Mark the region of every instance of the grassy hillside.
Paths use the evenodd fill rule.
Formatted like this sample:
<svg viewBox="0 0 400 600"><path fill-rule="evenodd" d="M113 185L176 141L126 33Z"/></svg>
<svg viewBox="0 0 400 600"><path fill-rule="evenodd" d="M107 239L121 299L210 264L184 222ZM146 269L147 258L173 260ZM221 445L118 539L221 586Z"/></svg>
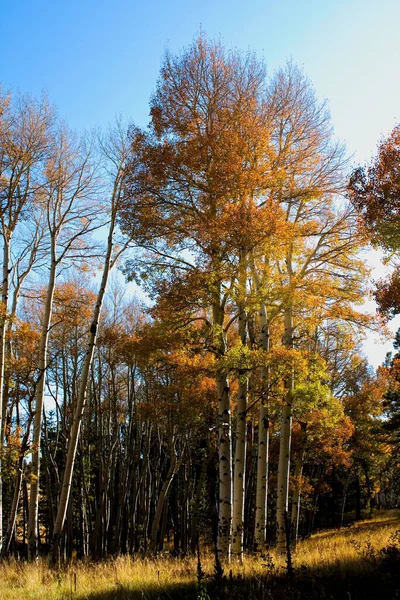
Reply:
<svg viewBox="0 0 400 600"><path fill-rule="evenodd" d="M0 564L0 599L5 600L29 600L33 599L54 600L101 600L146 599L150 600L187 599L207 600L238 599L254 600L281 599L332 599L358 600L366 598L392 599L400 597L400 511L386 511L377 514L374 519L357 523L339 532L334 530L321 532L299 543L297 551L293 557L294 571L292 578L287 578L284 560L273 552L261 558L247 557L243 565L233 564L225 567L223 579L219 581L215 580L213 556L203 555L201 565L204 575L199 584L197 574L197 561L193 558L173 559L167 556L156 559L121 557L101 563L75 563L61 570L51 570L44 561L36 565L13 561Z"/></svg>

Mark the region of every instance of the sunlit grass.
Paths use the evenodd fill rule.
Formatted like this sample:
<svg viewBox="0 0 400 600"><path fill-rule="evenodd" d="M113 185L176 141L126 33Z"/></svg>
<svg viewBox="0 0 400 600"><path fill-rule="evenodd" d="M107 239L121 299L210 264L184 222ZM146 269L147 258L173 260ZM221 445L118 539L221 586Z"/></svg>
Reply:
<svg viewBox="0 0 400 600"><path fill-rule="evenodd" d="M137 591L147 598L147 591L162 592L171 589L169 597L173 598L173 587L195 586L197 562L195 557L176 559L166 555L157 559L122 557L98 563L75 562L60 570L49 568L45 560L33 564L12 560L0 564L0 599L5 600L57 600L93 598L97 594L110 593L109 597L121 598L128 597L130 592ZM368 561L361 558L359 548L369 544L378 549L388 545L391 535L400 528L400 511L386 511L378 514L374 519L360 522L340 531L332 530L315 534L309 539L300 542L293 557L295 569L307 568L328 573L334 572L336 577L346 578L349 574L363 574L372 568ZM242 565L234 561L225 567L226 575L232 570L232 576L250 579L268 575L272 577L284 573L285 559L271 550L270 554L261 558L248 556ZM214 564L213 555L204 553L202 557L202 568L208 578L213 574Z"/></svg>
<svg viewBox="0 0 400 600"><path fill-rule="evenodd" d="M357 542L363 548L369 543L377 549L387 546L393 533L400 528L400 511L387 511L379 514L373 519L358 522L349 527L339 531L335 530L324 531L313 535L311 538L299 543L295 558L295 563L313 568L326 569L334 568L345 575L349 572L368 570L368 561L360 560L360 553L352 542Z"/></svg>

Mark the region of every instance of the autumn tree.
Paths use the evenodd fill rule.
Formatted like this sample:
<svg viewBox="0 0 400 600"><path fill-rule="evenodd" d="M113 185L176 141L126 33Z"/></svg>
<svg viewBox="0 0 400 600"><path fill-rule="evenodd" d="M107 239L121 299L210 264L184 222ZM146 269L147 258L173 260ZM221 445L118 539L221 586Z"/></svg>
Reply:
<svg viewBox="0 0 400 600"><path fill-rule="evenodd" d="M54 296L58 269L67 259L78 262L87 257L87 247L84 241L86 235L98 226L93 213L93 200L95 177L95 169L90 162L91 148L80 144L68 130L61 128L54 139L52 151L47 158L45 170L46 183L40 191L38 202L38 210L47 226L47 235L43 242L48 244L49 259L48 266L48 280L41 322L41 333L38 357L38 373L35 394L35 416L33 426L33 442L31 475L28 546L30 559L36 558L38 551L37 541L40 464L40 452L43 409L48 361L48 344L51 326Z"/></svg>
<svg viewBox="0 0 400 600"><path fill-rule="evenodd" d="M286 226L281 256L274 256L274 269L269 277L270 282L269 293L265 300L275 318L282 318L284 329L282 340L286 349L299 348L313 336L316 327L332 320L348 320L362 324L368 322L368 318L356 313L354 307L363 297L363 267L357 256L360 243L354 210L339 199L345 188L343 173L345 158L343 147L333 139L330 117L324 103L319 102L310 83L301 70L289 63L276 73L271 82L268 96L269 110L273 124L272 137L275 153L271 192L271 196L278 202L285 215ZM278 545L282 551L286 543L285 515L288 511L292 409L292 399L297 369L286 375L286 394L282 409L277 509Z"/></svg>
<svg viewBox="0 0 400 600"><path fill-rule="evenodd" d="M80 375L79 386L76 405L68 443L66 462L59 503L53 534L53 558L58 555L60 538L64 524L68 503L83 412L86 404L87 390L98 330L100 316L110 273L120 257L129 244L130 237L124 239L120 247L116 243L116 231L118 211L120 210L126 174L126 168L130 150L123 124L119 123L100 142L100 146L103 156L105 172L108 178L108 185L109 203L105 208L108 213L108 235L101 280L93 310L87 336L87 348Z"/></svg>
<svg viewBox="0 0 400 600"><path fill-rule="evenodd" d="M16 238L19 225L33 208L44 183L43 169L52 141L52 130L54 123L54 112L45 97L36 100L28 96L14 96L0 94L0 225L2 237L2 287L0 309L0 456L2 451L4 435L4 421L7 391L4 379L4 372L6 353L6 335L11 323L7 316L10 309L15 314L21 279L31 267L35 256L36 242L32 242L30 229L25 230L25 244ZM13 307L10 306L9 295L15 277L16 285L14 292ZM2 512L1 469L0 465L0 524L3 522ZM21 264L28 256L28 264L21 269ZM2 524L0 530L0 549L2 544Z"/></svg>
<svg viewBox="0 0 400 600"><path fill-rule="evenodd" d="M64 127L56 127L50 110L35 160L21 169L20 183L13 187L16 175L5 158L0 175L3 237L16 225L4 247L5 282L1 314L2 336L2 434L7 522L6 552L23 522L23 543L28 523L29 557L36 557L44 537L54 556L103 557L120 552L161 551L167 538L176 554L196 551L202 538L215 546L217 573L231 555L240 561L246 549L260 551L277 536L280 552L290 543L290 520L294 543L302 530L310 532L322 513L332 525L346 505L350 491L361 500L387 484L392 445L384 429L381 381L368 374L363 361L355 356L360 328L373 326L371 318L357 311L365 290L366 270L357 253L366 236L359 228L356 209L343 199L345 152L333 137L329 114L302 71L290 62L268 79L264 65L251 53L239 54L201 36L179 55L166 54L151 103L151 125L144 131L119 124L106 136L81 142ZM111 271L132 241L136 248L124 271L150 295L151 305L145 309L125 300L117 284L109 287ZM1 156L14 153L12 138L22 120L11 120L13 102L6 96L0 102ZM396 361L381 368L381 377L397 396ZM89 232L103 225L96 243ZM102 269L93 284L89 282L96 269ZM386 408L395 416L395 403Z"/></svg>
<svg viewBox="0 0 400 600"><path fill-rule="evenodd" d="M352 173L349 184L349 194L352 202L358 211L366 231L375 245L382 249L394 258L394 269L392 273L387 279L379 281L375 293L375 297L382 313L392 317L400 312L400 279L399 268L396 261L400 246L399 233L400 205L400 126L396 126L388 137L380 142L376 156L369 167L359 167Z"/></svg>
<svg viewBox="0 0 400 600"><path fill-rule="evenodd" d="M4 458L6 468L4 474L8 499L6 515L8 515L2 552L2 556L8 556L15 532L22 488L28 471L26 458L30 450L31 428L34 414L32 406L36 379L37 356L39 341L39 331L35 321L29 322L20 318L13 318L13 328L8 332L8 338L12 351L8 357L5 375L8 383L8 406L6 416Z"/></svg>
<svg viewBox="0 0 400 600"><path fill-rule="evenodd" d="M295 468L293 473L291 523L291 534L295 545L298 539L300 516L301 500L304 484L303 467L309 455L315 459L322 460L329 464L342 464L347 457L345 447L353 431L350 419L345 417L343 405L340 401L332 395L329 386L329 377L325 363L318 354L312 354L307 356L307 364L293 391L292 404L294 422L297 427L295 443Z"/></svg>
<svg viewBox="0 0 400 600"><path fill-rule="evenodd" d="M400 430L400 411L398 390L398 386L400 378L399 367L399 361L400 357L398 351L392 356L391 354L388 355L384 365L385 373L389 376L388 387L384 394L385 401L384 405L388 416L388 421L385 425L387 429L393 432L395 438L398 437ZM400 332L399 329L396 333L393 345L395 350L399 351L400 343Z"/></svg>
<svg viewBox="0 0 400 600"><path fill-rule="evenodd" d="M362 497L366 498L365 505L371 512L373 498L378 477L379 465L384 458L387 446L387 441L384 431L382 419L383 413L383 396L386 386L386 382L383 373L374 374L364 357L354 354L349 361L347 372L343 373L343 377L346 382L345 392L342 399L346 415L350 418L354 428L353 434L349 442L351 454L351 463L347 473L348 477L345 487L353 486L355 501L355 513L356 519L361 519Z"/></svg>
<svg viewBox="0 0 400 600"><path fill-rule="evenodd" d="M133 143L140 147L139 161L132 165L129 185L126 190L126 206L121 222L124 229L135 232L135 239L147 252L146 256L159 273L170 273L164 281L164 292L167 279L187 281L187 288L195 283L198 293L191 311L201 308L206 309L212 342L210 346L217 359L223 357L227 349L227 331L230 320L227 316L227 307L239 270L244 265L251 248L273 231L278 211L273 209L267 199L259 201L260 194L267 189L269 153L269 129L263 102L265 69L252 55L242 56L237 53L225 51L220 44L213 44L200 36L182 56L166 55L157 88L151 102L152 119L149 134L133 131ZM219 549L221 556L229 556L232 524L232 451L229 383L225 374L217 373L220 469L219 524Z"/></svg>

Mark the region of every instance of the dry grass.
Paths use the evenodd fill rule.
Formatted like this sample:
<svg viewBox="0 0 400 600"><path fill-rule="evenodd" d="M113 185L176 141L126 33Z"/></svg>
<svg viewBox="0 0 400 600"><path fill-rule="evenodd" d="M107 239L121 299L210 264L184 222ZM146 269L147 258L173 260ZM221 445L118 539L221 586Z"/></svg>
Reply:
<svg viewBox="0 0 400 600"><path fill-rule="evenodd" d="M377 550L387 546L393 533L400 529L400 511L381 511L374 519L361 521L339 531L335 530L329 530L314 534L311 538L299 543L295 559L296 565L303 565L313 569L321 569L328 570L333 568L346 575L350 569L353 573L357 571L361 573L368 569L368 561L360 559L360 552L355 546L360 545L361 549L366 548L369 543Z"/></svg>
<svg viewBox="0 0 400 600"><path fill-rule="evenodd" d="M34 565L12 560L0 564L0 600L61 600L74 599L79 600L101 598L107 599L142 598L196 598L196 558L174 559L166 556L157 559L121 557L99 563L75 563L59 571L50 569L44 560ZM361 556L363 548L371 547L379 549L388 545L391 535L400 528L400 511L387 511L378 514L373 520L363 521L341 531L325 531L299 543L294 559L295 569L304 573L321 572L328 577L343 579L353 576L361 577L371 572L371 564ZM284 559L273 552L265 558L247 557L243 565L235 563L225 567L225 574L232 570L233 581L254 581L261 578L275 578L284 573L285 566ZM213 557L206 554L202 560L202 570L211 578L214 566Z"/></svg>

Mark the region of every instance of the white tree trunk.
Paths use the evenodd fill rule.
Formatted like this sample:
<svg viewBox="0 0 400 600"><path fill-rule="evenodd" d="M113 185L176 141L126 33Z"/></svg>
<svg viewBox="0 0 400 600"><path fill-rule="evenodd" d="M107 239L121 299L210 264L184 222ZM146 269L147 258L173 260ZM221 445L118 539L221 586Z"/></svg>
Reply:
<svg viewBox="0 0 400 600"><path fill-rule="evenodd" d="M52 552L53 560L57 559L61 534L64 526L70 494L72 479L79 436L83 412L86 404L88 380L97 336L99 320L110 271L115 261L112 260L113 246L113 238L115 226L116 212L114 209L109 228L107 247L107 251L104 264L102 279L98 293L96 304L93 311L92 319L88 337L86 353L81 374L77 401L70 433L68 444L66 461L58 509L53 534L53 543Z"/></svg>
<svg viewBox="0 0 400 600"><path fill-rule="evenodd" d="M279 552L284 553L286 550L287 537L286 532L286 525L288 517L288 508L289 486L291 434L292 424L292 394L294 383L293 372L290 372L286 379L286 394L285 401L282 412L278 469L277 494L277 547ZM285 311L284 321L285 323L285 345L289 348L293 347L293 323L292 310L289 306Z"/></svg>
<svg viewBox="0 0 400 600"><path fill-rule="evenodd" d="M304 461L306 440L306 423L301 423L301 436L298 453L295 465L295 473L294 473L297 484L296 489L293 494L291 519L292 539L294 547L295 548L297 544L298 538L299 523L301 499L301 481Z"/></svg>
<svg viewBox="0 0 400 600"><path fill-rule="evenodd" d="M268 399L269 372L267 367L263 367L262 372L263 387L267 396L262 398L259 414L258 441L257 464L256 495L255 530L255 550L258 551L262 549L265 543L266 539L267 509L268 483L269 438ZM269 329L266 308L262 302L259 313L260 334L261 340L261 346L264 351L268 352L269 348Z"/></svg>
<svg viewBox="0 0 400 600"><path fill-rule="evenodd" d="M301 478L302 474L303 462L304 451L302 449L299 455L296 460L294 477L295 476L297 483L297 487L293 495L291 519L292 539L295 548L298 540L299 520L300 513L301 493Z"/></svg>
<svg viewBox="0 0 400 600"><path fill-rule="evenodd" d="M232 454L231 431L230 402L230 392L228 380L226 376L222 374L218 374L217 379L218 405L219 431L219 508L218 531L218 553L221 559L224 558L230 560L231 546L232 520Z"/></svg>
<svg viewBox="0 0 400 600"><path fill-rule="evenodd" d="M40 449L44 396L46 376L48 343L52 312L57 270L56 243L54 234L51 239L51 259L50 272L46 295L44 311L41 327L41 334L38 357L38 380L36 385L35 398L35 414L33 427L32 454L28 527L28 557L30 561L38 557L38 513L39 491L40 463Z"/></svg>
<svg viewBox="0 0 400 600"><path fill-rule="evenodd" d="M3 420L6 406L5 405L6 400L4 392L5 349L6 345L6 319L8 307L9 283L9 267L10 237L3 236L3 256L2 279L2 283L1 300L2 304L0 316L0 552L2 551L3 541L3 510L2 477L2 458L4 437L3 434L4 424Z"/></svg>
<svg viewBox="0 0 400 600"><path fill-rule="evenodd" d="M244 511L245 477L246 455L246 420L248 385L248 380L245 373L239 373L237 416L236 439L234 463L233 502L232 552L234 557L242 561L243 555L244 527L243 529ZM247 317L243 309L239 317L239 336L243 345L246 345L247 329Z"/></svg>
<svg viewBox="0 0 400 600"><path fill-rule="evenodd" d="M219 496L217 550L219 558L230 560L231 552L232 524L232 448L230 402L230 391L228 379L225 373L217 372L216 381L218 400L218 433L219 439L218 443L219 451ZM221 305L221 292L220 285L217 285L213 302L213 325L215 329L215 344L218 350L218 357L224 356L226 349L225 333L223 329L224 321L224 311Z"/></svg>
<svg viewBox="0 0 400 600"><path fill-rule="evenodd" d="M268 407L262 404L260 407L259 418L258 441L257 464L256 497L255 530L255 551L261 551L265 545L266 541L267 512L268 500L268 473L269 451L269 428Z"/></svg>

